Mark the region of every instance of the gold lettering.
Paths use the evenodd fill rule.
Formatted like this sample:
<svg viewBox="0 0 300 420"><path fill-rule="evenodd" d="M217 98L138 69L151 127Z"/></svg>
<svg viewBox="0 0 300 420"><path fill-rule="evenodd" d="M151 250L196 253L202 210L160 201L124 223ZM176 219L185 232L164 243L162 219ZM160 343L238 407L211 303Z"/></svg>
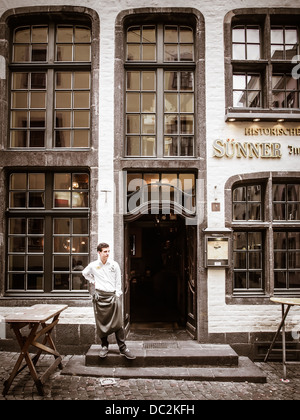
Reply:
<svg viewBox="0 0 300 420"><path fill-rule="evenodd" d="M213 144L214 152L213 157L221 158L224 157L225 153L224 144L222 140L218 139L216 140L215 140Z"/></svg>
<svg viewBox="0 0 300 420"><path fill-rule="evenodd" d="M247 142L243 143L243 145L239 142L237 142L236 145L236 156L237 158L241 158L243 154L243 157L247 158L247 147L248 143Z"/></svg>
<svg viewBox="0 0 300 420"><path fill-rule="evenodd" d="M255 156L257 158L259 158L259 143L253 144L255 143L248 143L249 151L249 158L253 158Z"/></svg>

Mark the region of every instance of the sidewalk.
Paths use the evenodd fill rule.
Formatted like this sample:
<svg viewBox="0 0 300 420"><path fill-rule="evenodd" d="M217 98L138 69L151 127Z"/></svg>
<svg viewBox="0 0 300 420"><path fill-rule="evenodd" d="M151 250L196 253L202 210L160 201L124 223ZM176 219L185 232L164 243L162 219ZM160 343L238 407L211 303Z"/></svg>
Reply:
<svg viewBox="0 0 300 420"><path fill-rule="evenodd" d="M105 383L102 378L64 375L58 370L49 378L44 387L45 393L43 397L39 396L34 383L26 367L15 379L5 399L2 395L3 383L8 377L12 370L19 354L8 352L0 352L0 384L1 388L0 401L5 400L118 400L171 400L175 401L192 400L300 400L300 365L288 365L288 373L289 383L281 383L282 373L282 366L280 362L256 363L267 375L267 384L261 384L234 382L199 382L195 381L148 379L125 379L113 378ZM43 355L36 366L39 373L46 369L53 360L53 356ZM63 367L74 356L63 356Z"/></svg>

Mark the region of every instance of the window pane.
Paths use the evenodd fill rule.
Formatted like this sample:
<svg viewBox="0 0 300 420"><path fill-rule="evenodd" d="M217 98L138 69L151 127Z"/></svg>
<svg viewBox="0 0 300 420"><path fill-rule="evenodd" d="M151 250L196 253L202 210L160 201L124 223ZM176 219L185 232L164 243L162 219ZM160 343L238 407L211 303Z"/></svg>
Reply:
<svg viewBox="0 0 300 420"><path fill-rule="evenodd" d="M15 173L10 175L10 189L13 190L26 190L27 188L27 178L26 173Z"/></svg>
<svg viewBox="0 0 300 420"><path fill-rule="evenodd" d="M191 93L183 93L185 94L180 94L180 108L181 112L194 112L194 95Z"/></svg>
<svg viewBox="0 0 300 420"><path fill-rule="evenodd" d="M168 62L169 61L178 61L178 48L177 44L175 45L165 45L164 50L164 61Z"/></svg>
<svg viewBox="0 0 300 420"><path fill-rule="evenodd" d="M245 45L243 44L233 44L232 49L232 55L234 60L245 60L246 57L245 52Z"/></svg>
<svg viewBox="0 0 300 420"><path fill-rule="evenodd" d="M12 131L11 134L11 147L26 147L27 132L25 131Z"/></svg>
<svg viewBox="0 0 300 420"><path fill-rule="evenodd" d="M177 91L178 86L177 79L177 72L170 72L166 71L164 74L164 80L165 90L173 90Z"/></svg>
<svg viewBox="0 0 300 420"><path fill-rule="evenodd" d="M73 221L73 234L88 234L89 230L88 224L88 220L87 219L79 218L78 219L74 218Z"/></svg>
<svg viewBox="0 0 300 420"><path fill-rule="evenodd" d="M56 92L56 96L55 94L56 100L56 108L71 108L72 106L72 97L71 92Z"/></svg>
<svg viewBox="0 0 300 420"><path fill-rule="evenodd" d="M177 116L167 115L165 115L165 133L168 134L178 133L178 121Z"/></svg>
<svg viewBox="0 0 300 420"><path fill-rule="evenodd" d="M29 255L28 258L28 271L43 271L44 267L44 261L43 263L44 257L42 256L37 256Z"/></svg>
<svg viewBox="0 0 300 420"><path fill-rule="evenodd" d="M14 48L14 52L13 61L16 62L29 62L29 58L30 54L29 45L15 45Z"/></svg>
<svg viewBox="0 0 300 420"><path fill-rule="evenodd" d="M44 232L44 219L28 219L28 234L43 234Z"/></svg>
<svg viewBox="0 0 300 420"><path fill-rule="evenodd" d="M164 105L164 111L167 112L178 112L178 94L176 93L165 93L164 100L165 98Z"/></svg>
<svg viewBox="0 0 300 420"><path fill-rule="evenodd" d="M193 43L193 32L192 28L184 27L180 27L180 37L179 41L182 43Z"/></svg>
<svg viewBox="0 0 300 420"><path fill-rule="evenodd" d="M28 79L29 73L13 73L12 76L12 88L15 89L27 89L28 87Z"/></svg>
<svg viewBox="0 0 300 420"><path fill-rule="evenodd" d="M194 132L194 116L182 115L180 117L180 122L181 126L180 130L181 134L193 134Z"/></svg>
<svg viewBox="0 0 300 420"><path fill-rule="evenodd" d="M28 252L35 253L42 253L44 250L44 239L41 237L28 236Z"/></svg>
<svg viewBox="0 0 300 420"><path fill-rule="evenodd" d="M140 59L140 45L127 45L127 60L130 61L139 61Z"/></svg>
<svg viewBox="0 0 300 420"><path fill-rule="evenodd" d="M73 147L89 147L89 131L87 130L82 130L78 131L74 131Z"/></svg>
<svg viewBox="0 0 300 420"><path fill-rule="evenodd" d="M155 156L155 137L146 136L142 136L141 142L142 144L142 156Z"/></svg>
<svg viewBox="0 0 300 420"><path fill-rule="evenodd" d="M136 71L131 71L127 72L127 90L140 90L140 72ZM147 87L143 87L143 89L147 89ZM152 89L151 87L148 89Z"/></svg>
<svg viewBox="0 0 300 420"><path fill-rule="evenodd" d="M89 92L74 92L74 108L89 108L90 106L90 96Z"/></svg>
<svg viewBox="0 0 300 420"><path fill-rule="evenodd" d="M55 255L54 258L54 268L53 266L54 271L69 271L70 269L70 267L69 256Z"/></svg>
<svg viewBox="0 0 300 420"><path fill-rule="evenodd" d="M88 128L90 124L90 112L88 111L74 111L74 127L80 128L80 127L84 128Z"/></svg>
<svg viewBox="0 0 300 420"><path fill-rule="evenodd" d="M67 192L55 192L54 195L54 207L71 207L71 193Z"/></svg>
<svg viewBox="0 0 300 420"><path fill-rule="evenodd" d="M71 174L67 173L55 173L54 176L54 188L57 189L64 189L68 190L71 189Z"/></svg>
<svg viewBox="0 0 300 420"><path fill-rule="evenodd" d="M54 234L69 234L70 232L70 219L64 218L60 219L56 218L54 220Z"/></svg>
<svg viewBox="0 0 300 420"><path fill-rule="evenodd" d="M71 89L72 85L72 73L68 72L57 72L56 75L56 88L59 89Z"/></svg>
<svg viewBox="0 0 300 420"><path fill-rule="evenodd" d="M156 97L155 93L142 93L142 112L155 112L156 110Z"/></svg>
<svg viewBox="0 0 300 420"><path fill-rule="evenodd" d="M134 27L128 28L127 33L127 42L131 42L140 43L141 39L141 34L140 27L138 26L136 27Z"/></svg>
<svg viewBox="0 0 300 420"><path fill-rule="evenodd" d="M259 60L260 58L260 45L247 45L247 59L250 60Z"/></svg>
<svg viewBox="0 0 300 420"><path fill-rule="evenodd" d="M28 207L31 208L43 208L44 206L44 193L38 192L29 192L28 203Z"/></svg>
<svg viewBox="0 0 300 420"><path fill-rule="evenodd" d="M74 61L85 62L90 62L91 58L91 53L90 46L84 45L75 45L74 52Z"/></svg>
<svg viewBox="0 0 300 420"><path fill-rule="evenodd" d="M140 112L140 94L138 93L134 93L128 92L126 96L126 104L127 104L126 108L126 112Z"/></svg>
<svg viewBox="0 0 300 420"><path fill-rule="evenodd" d="M27 108L28 106L28 96L27 92L14 92L12 95L12 107L15 108Z"/></svg>
<svg viewBox="0 0 300 420"><path fill-rule="evenodd" d="M153 70L153 72L146 71L148 72L142 72L142 90L155 90L156 88L156 74Z"/></svg>
<svg viewBox="0 0 300 420"><path fill-rule="evenodd" d="M140 116L138 115L127 115L127 133L132 134L139 134L140 130Z"/></svg>
<svg viewBox="0 0 300 420"><path fill-rule="evenodd" d="M142 45L142 60L145 61L155 61L156 59L156 45L144 45L146 44Z"/></svg>
<svg viewBox="0 0 300 420"><path fill-rule="evenodd" d="M179 52L180 50L180 55L179 60L182 61L193 61L194 57L193 56L193 52L194 48L193 45L180 45Z"/></svg>
<svg viewBox="0 0 300 420"><path fill-rule="evenodd" d="M21 219L11 218L13 219L9 219L9 234L25 234L26 232L26 219Z"/></svg>
<svg viewBox="0 0 300 420"><path fill-rule="evenodd" d="M180 155L183 156L192 156L194 155L194 151L193 149L194 145L194 141L193 137L181 137L180 142Z"/></svg>
<svg viewBox="0 0 300 420"><path fill-rule="evenodd" d="M127 143L127 147L126 154L129 156L139 156L140 154L140 137L138 136L128 136L126 137Z"/></svg>

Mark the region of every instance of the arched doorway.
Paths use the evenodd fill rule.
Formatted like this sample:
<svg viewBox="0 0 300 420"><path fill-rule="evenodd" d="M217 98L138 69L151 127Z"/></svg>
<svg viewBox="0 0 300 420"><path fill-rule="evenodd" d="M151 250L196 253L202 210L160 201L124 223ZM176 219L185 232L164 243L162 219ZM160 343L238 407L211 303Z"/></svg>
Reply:
<svg viewBox="0 0 300 420"><path fill-rule="evenodd" d="M125 222L125 269L126 277L124 297L125 301L124 310L125 324L128 329L131 323L137 325L142 322L143 326L148 323L172 324L181 328L185 328L196 339L196 258L197 241L196 226L188 224L186 219L182 216L174 213L164 214L147 214L141 215L133 220Z"/></svg>

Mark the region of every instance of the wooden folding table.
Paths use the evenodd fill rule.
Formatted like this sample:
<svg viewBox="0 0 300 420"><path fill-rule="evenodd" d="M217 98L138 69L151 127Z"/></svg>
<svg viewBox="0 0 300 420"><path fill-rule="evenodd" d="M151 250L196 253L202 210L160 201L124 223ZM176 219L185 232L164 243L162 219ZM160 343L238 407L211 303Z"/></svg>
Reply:
<svg viewBox="0 0 300 420"><path fill-rule="evenodd" d="M285 382L287 373L286 368L287 363L286 358L286 348L285 325L285 321L290 310L291 306L300 306L300 298L278 298L272 297L270 300L275 303L280 303L282 308L281 312L282 314L281 321L268 351L263 362L267 362L269 356L272 351L275 344L277 337L282 329L282 352L283 374L283 379ZM285 309L285 305L287 306ZM300 362L295 362L298 363Z"/></svg>
<svg viewBox="0 0 300 420"><path fill-rule="evenodd" d="M10 327L14 332L21 350L20 354L9 378L4 382L3 397L7 394L15 377L27 366L38 390L39 395L44 395L43 385L47 379L58 366L62 370L62 358L56 348L53 340L51 336L53 329L58 323L60 313L68 307L67 305L38 304L33 306L25 308L17 308L15 313L6 317L5 321L10 324ZM54 356L55 359L52 365L45 371L41 377L38 377L35 367L42 352L48 353ZM29 354L30 345L38 349L32 360ZM29 334L23 336L21 331L25 326L29 326ZM23 359L25 359L25 365L20 369ZM45 323L51 319L51 323ZM37 340L42 337L41 341Z"/></svg>

